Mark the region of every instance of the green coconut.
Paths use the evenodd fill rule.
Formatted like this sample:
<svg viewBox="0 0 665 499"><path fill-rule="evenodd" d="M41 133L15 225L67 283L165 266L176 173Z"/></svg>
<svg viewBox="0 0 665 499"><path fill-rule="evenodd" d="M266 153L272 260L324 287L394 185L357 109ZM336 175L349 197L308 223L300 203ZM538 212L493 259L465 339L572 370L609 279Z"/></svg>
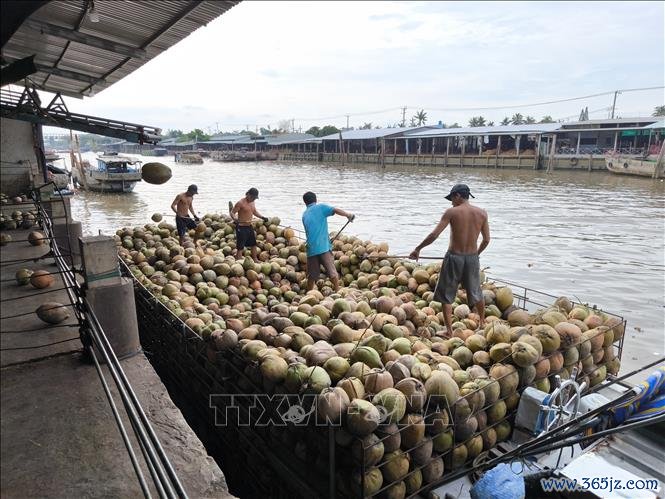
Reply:
<svg viewBox="0 0 665 499"><path fill-rule="evenodd" d="M394 388L385 388L379 392L373 397L372 402L377 408L381 416L381 424L389 424L398 422L403 418L406 411L406 407L407 403L405 395L400 391Z"/></svg>
<svg viewBox="0 0 665 499"><path fill-rule="evenodd" d="M150 162L143 165L141 169L141 178L147 183L159 185L163 184L171 178L172 174L171 169L167 166L161 163L155 162ZM156 221L153 217L154 222L159 222L161 219Z"/></svg>
<svg viewBox="0 0 665 499"><path fill-rule="evenodd" d="M21 286L23 285L27 285L30 281L30 277L32 276L33 272L32 270L25 268L21 268L15 273L15 277L17 284Z"/></svg>
<svg viewBox="0 0 665 499"><path fill-rule="evenodd" d="M359 399L363 399L365 396L365 391L363 382L359 378L355 377L348 377L341 380L337 383L337 387L342 388L347 394L351 400L358 398Z"/></svg>
<svg viewBox="0 0 665 499"><path fill-rule="evenodd" d="M285 379L288 367L288 365L286 361L280 357L271 356L263 361L261 364L261 372L264 379L274 384L281 383Z"/></svg>
<svg viewBox="0 0 665 499"><path fill-rule="evenodd" d="M326 371L320 366L311 366L313 367L308 367L304 374L304 382L303 387L307 393L321 393L326 388L330 387L332 382L330 377Z"/></svg>
<svg viewBox="0 0 665 499"><path fill-rule="evenodd" d="M380 438L383 443L385 452L392 452L399 449L401 445L401 434L397 425L393 423L388 425L380 425L375 432L378 437Z"/></svg>
<svg viewBox="0 0 665 499"><path fill-rule="evenodd" d="M387 454L384 457L384 464L382 467L382 472L384 476L384 480L389 483L402 480L408 473L410 461L408 453L402 452L401 449Z"/></svg>
<svg viewBox="0 0 665 499"><path fill-rule="evenodd" d="M404 478L404 482L406 486L406 493L410 495L413 494L421 488L423 484L423 479L421 469L417 469L412 471L408 476Z"/></svg>
<svg viewBox="0 0 665 499"><path fill-rule="evenodd" d="M459 398L459 388L457 384L450 375L442 371L434 371L425 383L425 389L429 397L431 402L438 404L442 407L452 407Z"/></svg>
<svg viewBox="0 0 665 499"><path fill-rule="evenodd" d="M360 490L361 484L363 484L363 492L362 490L363 497L372 497L382 488L383 482L383 476L381 470L375 467L373 467L365 471L364 477L363 478L361 470L357 469L352 472L352 482L357 490ZM352 493L349 495L359 495L356 491L356 493Z"/></svg>
<svg viewBox="0 0 665 499"><path fill-rule="evenodd" d="M335 356L326 360L322 366L326 371L329 375L333 384L335 384L344 377L350 368L349 362L345 359L339 356Z"/></svg>
<svg viewBox="0 0 665 499"><path fill-rule="evenodd" d="M366 346L360 346L351 353L350 360L352 364L357 362L361 362L372 368L382 368L383 365L380 359L379 353L374 349L370 347Z"/></svg>
<svg viewBox="0 0 665 499"><path fill-rule="evenodd" d="M324 388L316 398L316 409L317 421L327 424L336 424L340 422L350 403L350 400L346 392L342 388L337 387L333 388ZM377 463L380 458L376 460L377 461L366 465L370 466Z"/></svg>
<svg viewBox="0 0 665 499"><path fill-rule="evenodd" d="M465 445L459 445L454 448L451 454L451 469L457 469L463 466L467 459L468 455L468 451Z"/></svg>
<svg viewBox="0 0 665 499"><path fill-rule="evenodd" d="M347 409L346 418L346 429L352 434L361 437L366 436L375 431L381 420L381 416L377 407L370 402L360 399L353 399Z"/></svg>
<svg viewBox="0 0 665 499"><path fill-rule="evenodd" d="M512 344L511 351L512 349L512 359L515 364L520 367L526 367L531 366L539 359L539 353L535 348L527 343L518 341L518 342Z"/></svg>
<svg viewBox="0 0 665 499"><path fill-rule="evenodd" d="M508 287L503 287L496 290L496 304L501 311L505 310L512 305L514 299L512 290Z"/></svg>

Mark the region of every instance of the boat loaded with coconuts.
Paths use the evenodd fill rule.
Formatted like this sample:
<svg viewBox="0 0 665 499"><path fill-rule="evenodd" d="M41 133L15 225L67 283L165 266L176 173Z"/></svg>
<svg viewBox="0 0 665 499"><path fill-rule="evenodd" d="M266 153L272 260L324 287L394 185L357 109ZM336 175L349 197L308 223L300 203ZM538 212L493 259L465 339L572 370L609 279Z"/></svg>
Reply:
<svg viewBox="0 0 665 499"><path fill-rule="evenodd" d="M621 485L631 497L656 497L663 492L662 446L665 358L619 377L626 327L624 318L590 305L526 288L482 273L486 323L480 328L479 317L469 308L464 291L459 289L453 308L453 338L446 338L441 304L433 299L440 263L420 264L388 253L388 246L344 235L333 238L332 247L342 286L336 293L328 280L317 290L306 292L306 251L304 241L276 218L255 222L259 260L235 260L235 235L230 217L207 213L182 247L172 224L153 216L154 223L115 232L123 273L134 278L141 342L166 385L191 409L193 424L206 426L206 447L227 466L225 475L239 496L304 497L447 497L506 498L550 496L545 491L556 490L554 497L580 497L568 490L577 486L588 494L607 496ZM628 383L636 374L646 381L636 385Z"/></svg>

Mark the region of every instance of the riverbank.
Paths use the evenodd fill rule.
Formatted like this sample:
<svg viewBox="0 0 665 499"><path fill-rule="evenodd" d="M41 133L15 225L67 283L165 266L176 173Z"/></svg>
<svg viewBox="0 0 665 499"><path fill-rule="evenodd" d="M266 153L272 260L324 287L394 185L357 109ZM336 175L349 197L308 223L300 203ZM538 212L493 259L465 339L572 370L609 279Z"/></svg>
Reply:
<svg viewBox="0 0 665 499"><path fill-rule="evenodd" d="M46 290L37 290L30 285L18 286L14 279L15 271L22 267L45 269L53 273L58 271L52 259L10 263L14 260L39 257L48 251L48 246L31 246L26 242L13 242L1 249L1 293L3 302L0 340L1 356L1 494L3 498L43 497L136 497L143 494L94 366L83 361L77 325L70 307L69 318L64 323L75 327L48 326L31 313L44 301L55 301L65 304L69 302L60 274L55 274L55 282ZM223 474L189 426L145 356L141 353L120 362L185 489L191 497L230 497ZM9 231L15 241L27 240L28 230ZM122 418L134 447L138 449L128 418ZM112 392L118 406L122 404L113 386ZM142 471L149 478L148 469Z"/></svg>

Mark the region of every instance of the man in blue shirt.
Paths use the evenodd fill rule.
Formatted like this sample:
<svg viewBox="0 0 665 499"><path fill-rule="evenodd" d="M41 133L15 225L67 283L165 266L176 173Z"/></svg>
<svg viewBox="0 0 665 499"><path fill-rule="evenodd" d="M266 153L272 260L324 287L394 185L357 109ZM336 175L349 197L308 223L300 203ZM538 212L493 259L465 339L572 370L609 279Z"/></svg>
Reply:
<svg viewBox="0 0 665 499"><path fill-rule="evenodd" d="M308 191L303 196L303 201L307 207L302 216L302 221L305 229L307 241L307 290L313 290L320 275L320 266L323 265L336 291L339 287L339 278L334 263L328 229L327 218L335 214L346 217L351 221L355 215L325 204L317 204L316 194Z"/></svg>

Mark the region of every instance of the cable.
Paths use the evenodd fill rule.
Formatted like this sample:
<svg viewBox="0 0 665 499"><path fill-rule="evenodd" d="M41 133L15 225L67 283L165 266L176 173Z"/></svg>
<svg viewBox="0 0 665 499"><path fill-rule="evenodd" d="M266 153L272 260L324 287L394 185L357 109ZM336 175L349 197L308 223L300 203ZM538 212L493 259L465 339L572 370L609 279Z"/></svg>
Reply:
<svg viewBox="0 0 665 499"><path fill-rule="evenodd" d="M12 316L0 317L0 320L4 320L9 319L21 317L36 313L33 311L29 311L31 312L26 312ZM66 304L64 305L60 305L56 307L50 307L49 310L53 310L55 309L73 306L72 304ZM72 289L70 288L63 288L66 289Z"/></svg>
<svg viewBox="0 0 665 499"><path fill-rule="evenodd" d="M45 327L30 329L10 331L5 331L7 330L0 331L0 334L19 334L29 332L46 332L51 330L51 329L63 327L80 327L79 323L74 324L49 325Z"/></svg>
<svg viewBox="0 0 665 499"><path fill-rule="evenodd" d="M44 344L40 345L25 347L14 347L0 348L0 352L1 351L28 350L42 348L75 340L79 340L81 336L77 336L71 338L54 342Z"/></svg>

